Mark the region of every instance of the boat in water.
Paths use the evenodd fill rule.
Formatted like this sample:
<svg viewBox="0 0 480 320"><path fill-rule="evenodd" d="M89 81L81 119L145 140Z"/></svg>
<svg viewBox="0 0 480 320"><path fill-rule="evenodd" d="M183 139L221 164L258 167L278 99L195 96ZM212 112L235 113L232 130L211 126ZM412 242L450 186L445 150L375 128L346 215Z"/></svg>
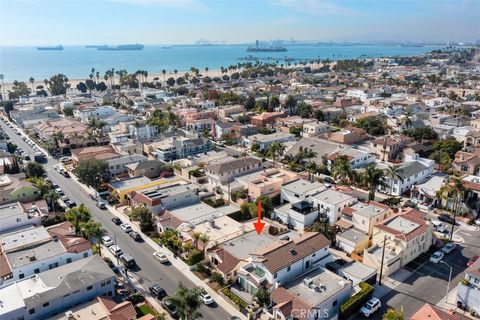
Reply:
<svg viewBox="0 0 480 320"><path fill-rule="evenodd" d="M46 51L60 51L64 49L62 45L57 45L59 46L49 47L37 47L37 50Z"/></svg>
<svg viewBox="0 0 480 320"><path fill-rule="evenodd" d="M97 50L119 51L128 50L143 50L144 48L145 47L141 44L125 44L127 45L109 46L105 45L97 47Z"/></svg>
<svg viewBox="0 0 480 320"><path fill-rule="evenodd" d="M253 46L249 46L246 51L249 52L286 52L288 51L286 47L279 45L260 45L258 40L257 40L255 45Z"/></svg>

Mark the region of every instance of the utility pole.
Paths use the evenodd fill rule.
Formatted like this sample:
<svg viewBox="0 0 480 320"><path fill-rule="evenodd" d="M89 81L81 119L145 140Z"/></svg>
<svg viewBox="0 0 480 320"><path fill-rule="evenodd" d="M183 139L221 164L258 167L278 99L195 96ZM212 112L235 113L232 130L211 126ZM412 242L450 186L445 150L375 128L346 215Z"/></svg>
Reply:
<svg viewBox="0 0 480 320"><path fill-rule="evenodd" d="M454 197L454 201L453 214L454 214L453 219L453 223L451 229L450 236L450 240L452 240L454 231L454 228L456 224L457 208L458 210L459 201L459 197L457 194L455 198Z"/></svg>
<svg viewBox="0 0 480 320"><path fill-rule="evenodd" d="M451 266L445 262L444 261L440 261L440 263L442 263L446 265L450 268L449 274L449 278L447 286L447 291L445 299L445 303L447 303L448 299L448 297L450 290L450 285L452 274L452 270L453 270L452 266Z"/></svg>
<svg viewBox="0 0 480 320"><path fill-rule="evenodd" d="M115 247L117 245L116 238L116 233L114 233L114 239ZM118 255L116 255L117 265L118 267L119 263L119 259Z"/></svg>
<svg viewBox="0 0 480 320"><path fill-rule="evenodd" d="M381 262L380 274L379 277L378 283L381 287L381 285L383 270L384 258L385 252L385 248L387 239L387 235L384 236L383 246Z"/></svg>

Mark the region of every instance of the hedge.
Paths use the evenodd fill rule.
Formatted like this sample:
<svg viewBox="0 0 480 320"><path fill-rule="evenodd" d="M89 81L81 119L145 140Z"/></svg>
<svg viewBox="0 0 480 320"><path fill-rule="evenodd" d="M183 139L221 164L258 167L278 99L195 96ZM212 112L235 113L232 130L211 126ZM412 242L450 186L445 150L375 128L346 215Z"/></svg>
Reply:
<svg viewBox="0 0 480 320"><path fill-rule="evenodd" d="M372 295L374 290L373 286L365 282L360 282L359 286L361 290L356 294L349 298L345 303L341 305L340 310L340 317L345 318L356 312L370 299Z"/></svg>
<svg viewBox="0 0 480 320"><path fill-rule="evenodd" d="M246 308L248 304L242 299L228 288L224 288L220 290L225 296L233 302L240 307L245 309Z"/></svg>
<svg viewBox="0 0 480 320"><path fill-rule="evenodd" d="M193 249L189 252L188 257L186 263L190 266L194 265L198 263L204 259L204 255L203 252L196 249Z"/></svg>

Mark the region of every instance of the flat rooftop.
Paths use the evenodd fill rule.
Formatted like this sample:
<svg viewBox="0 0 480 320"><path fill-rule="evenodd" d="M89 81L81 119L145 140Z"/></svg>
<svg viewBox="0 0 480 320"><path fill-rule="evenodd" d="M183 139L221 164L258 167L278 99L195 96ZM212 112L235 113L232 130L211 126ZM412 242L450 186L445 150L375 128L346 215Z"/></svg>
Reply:
<svg viewBox="0 0 480 320"><path fill-rule="evenodd" d="M249 232L254 230L253 223L248 223L242 224L227 216L223 216L216 219L211 222L210 221L206 222L196 225L193 231L205 234L209 237L209 242L221 243L241 235L245 232Z"/></svg>
<svg viewBox="0 0 480 320"><path fill-rule="evenodd" d="M357 243L366 239L368 239L369 235L364 232L360 230L354 228L350 228L343 232L338 234L337 236L352 242Z"/></svg>
<svg viewBox="0 0 480 320"><path fill-rule="evenodd" d="M366 280L374 274L376 274L377 270L363 263L356 261L354 261L342 267L342 271L346 274L347 274L358 279Z"/></svg>
<svg viewBox="0 0 480 320"><path fill-rule="evenodd" d="M29 226L29 227L18 229L5 233L0 236L1 245L3 249L6 253L17 250L24 247L30 247L36 244L41 243L48 241L52 238L46 229L42 227L37 227Z"/></svg>
<svg viewBox="0 0 480 320"><path fill-rule="evenodd" d="M384 225L386 226L404 234L407 234L411 232L420 226L420 225L416 223L406 219L400 216L397 216L391 220L387 223Z"/></svg>
<svg viewBox="0 0 480 320"><path fill-rule="evenodd" d="M320 192L328 188L322 183L316 181L312 182L303 179L299 179L294 181L293 181L282 186L282 189L297 193L305 193L311 191L318 190L318 192Z"/></svg>
<svg viewBox="0 0 480 320"><path fill-rule="evenodd" d="M177 208L169 211L181 221L189 222L194 225L198 225L207 221L221 217L232 213L238 211L238 208L230 205L214 208L208 205L203 202L198 202L198 203L188 206Z"/></svg>
<svg viewBox="0 0 480 320"><path fill-rule="evenodd" d="M37 245L33 245L29 247L24 249L20 249L16 251L7 253L8 260L11 268L20 268L28 265L35 261L40 261L49 259L49 258L57 256L66 252L66 250L60 242L61 241L52 241L45 242Z"/></svg>
<svg viewBox="0 0 480 320"><path fill-rule="evenodd" d="M337 292L348 286L351 286L351 282L343 278L328 270L321 268L319 268L295 280L284 285L284 288L309 305L316 306L320 304Z"/></svg>
<svg viewBox="0 0 480 320"><path fill-rule="evenodd" d="M355 198L349 195L332 189L326 189L326 190L317 194L313 196L314 199L331 204L339 204L346 201L353 201L357 198Z"/></svg>
<svg viewBox="0 0 480 320"><path fill-rule="evenodd" d="M177 194L196 189L191 183L181 182L177 182L172 184L166 185L157 186L146 189L140 193L152 199L160 199Z"/></svg>
<svg viewBox="0 0 480 320"><path fill-rule="evenodd" d="M367 218L371 218L377 216L387 209L384 209L373 205L362 203L364 202L360 202L350 207L355 210L357 211L354 213Z"/></svg>
<svg viewBox="0 0 480 320"><path fill-rule="evenodd" d="M24 213L23 208L22 208L17 204L19 203L10 203L12 204L8 204L0 206L0 219L2 219L12 217Z"/></svg>

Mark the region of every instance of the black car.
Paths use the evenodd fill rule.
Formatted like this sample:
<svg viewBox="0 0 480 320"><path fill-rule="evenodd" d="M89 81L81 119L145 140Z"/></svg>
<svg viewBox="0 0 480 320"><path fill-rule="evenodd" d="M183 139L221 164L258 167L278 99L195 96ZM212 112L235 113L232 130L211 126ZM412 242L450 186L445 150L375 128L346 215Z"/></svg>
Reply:
<svg viewBox="0 0 480 320"><path fill-rule="evenodd" d="M438 220L451 224L456 224L453 218L447 214L441 214L438 216Z"/></svg>
<svg viewBox="0 0 480 320"><path fill-rule="evenodd" d="M70 208L72 208L76 206L76 203L72 200L69 199L65 201L65 204Z"/></svg>
<svg viewBox="0 0 480 320"><path fill-rule="evenodd" d="M110 220L117 225L123 224L122 223L121 219L117 217L114 217Z"/></svg>
<svg viewBox="0 0 480 320"><path fill-rule="evenodd" d="M142 239L139 233L134 231L131 231L129 234L130 237L136 241L140 241Z"/></svg>
<svg viewBox="0 0 480 320"><path fill-rule="evenodd" d="M124 254L120 256L120 259L124 265L127 269L131 269L135 267L136 266L136 262L134 259L134 258L127 254Z"/></svg>
<svg viewBox="0 0 480 320"><path fill-rule="evenodd" d="M160 300L167 296L166 291L158 284L154 284L149 287L149 289L150 293L155 297Z"/></svg>
<svg viewBox="0 0 480 320"><path fill-rule="evenodd" d="M178 315L177 314L176 308L170 301L166 299L167 300L163 300L161 304L162 304L163 307L170 315L171 316L176 319Z"/></svg>

